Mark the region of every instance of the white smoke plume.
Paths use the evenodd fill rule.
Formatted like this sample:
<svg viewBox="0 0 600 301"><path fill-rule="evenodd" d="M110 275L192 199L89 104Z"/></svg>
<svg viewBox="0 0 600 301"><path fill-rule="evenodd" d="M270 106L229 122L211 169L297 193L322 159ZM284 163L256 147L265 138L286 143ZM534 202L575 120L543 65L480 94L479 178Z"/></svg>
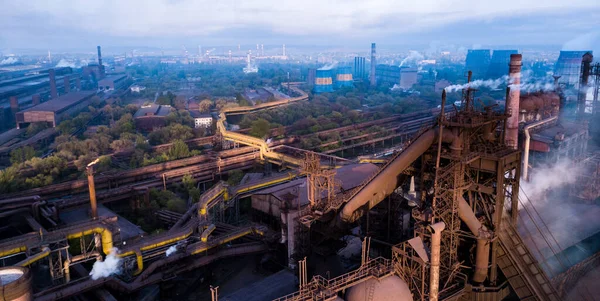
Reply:
<svg viewBox="0 0 600 301"><path fill-rule="evenodd" d="M416 62L424 59L424 56L420 53L417 51L410 50L409 55L401 61L400 66L401 68L405 63L412 62Z"/></svg>
<svg viewBox="0 0 600 301"><path fill-rule="evenodd" d="M176 245L174 245L170 247L166 250L166 256L168 257L173 254L177 250Z"/></svg>
<svg viewBox="0 0 600 301"><path fill-rule="evenodd" d="M112 248L110 252L106 257L104 261L97 261L95 262L91 271L89 274L93 280L98 280L96 279L107 277L111 275L121 273L121 259L118 255L118 248Z"/></svg>
<svg viewBox="0 0 600 301"><path fill-rule="evenodd" d="M70 60L65 59L61 59L57 64L55 67L65 67L78 68L86 65L90 62L86 60L77 61L77 62Z"/></svg>
<svg viewBox="0 0 600 301"><path fill-rule="evenodd" d="M577 175L581 172L578 166L569 160L566 159L552 165L540 167L535 169L530 169L530 182L525 181L521 181L520 185L527 197L520 198L526 203L528 198L531 201L541 205L545 205L553 201L551 197L546 193L549 189L560 188L566 185L575 183L577 179Z"/></svg>
<svg viewBox="0 0 600 301"><path fill-rule="evenodd" d="M458 85L452 85L445 88L446 92L454 92L462 90L468 88L475 88L486 87L492 89L498 89L501 85L506 83L508 79L508 76L504 76L498 79L490 80L476 80L469 83Z"/></svg>
<svg viewBox="0 0 600 301"><path fill-rule="evenodd" d="M0 65L7 65L14 64L20 61L19 60L19 59L15 57L7 57L0 61Z"/></svg>
<svg viewBox="0 0 600 301"><path fill-rule="evenodd" d="M332 69L337 67L338 63L336 60L335 62L328 64L327 64L320 68L318 69Z"/></svg>

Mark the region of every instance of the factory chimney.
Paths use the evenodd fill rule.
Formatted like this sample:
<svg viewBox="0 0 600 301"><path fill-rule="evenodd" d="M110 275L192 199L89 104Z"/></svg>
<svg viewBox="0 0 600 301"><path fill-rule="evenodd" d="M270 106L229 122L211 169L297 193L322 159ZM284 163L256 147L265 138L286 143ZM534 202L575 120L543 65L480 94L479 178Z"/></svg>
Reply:
<svg viewBox="0 0 600 301"><path fill-rule="evenodd" d="M514 149L518 148L519 101L520 101L520 85L522 54L510 54L509 73L509 82L510 92L508 93L508 97L506 101L506 112L510 112L510 118L508 116L505 137L505 144Z"/></svg>
<svg viewBox="0 0 600 301"><path fill-rule="evenodd" d="M53 69L49 69L48 74L49 72L49 76L50 94L52 99L56 99L58 96L56 82L55 70Z"/></svg>
<svg viewBox="0 0 600 301"><path fill-rule="evenodd" d="M101 46L97 46L98 61L99 67L100 77L103 78L105 74L104 71L104 67L102 63L101 48Z"/></svg>
<svg viewBox="0 0 600 301"><path fill-rule="evenodd" d="M32 103L34 106L40 104L41 97L40 94L34 94L32 97Z"/></svg>
<svg viewBox="0 0 600 301"><path fill-rule="evenodd" d="M431 238L431 254L430 277L430 284L429 301L437 301L439 297L439 287L441 247L441 234L445 227L445 222L438 222L438 223L431 225L430 229L432 233Z"/></svg>
<svg viewBox="0 0 600 301"><path fill-rule="evenodd" d="M286 51L285 44L283 44L283 54L284 58L286 55Z"/></svg>
<svg viewBox="0 0 600 301"><path fill-rule="evenodd" d="M370 80L370 84L372 87L376 86L376 43L372 43L371 48L371 61Z"/></svg>
<svg viewBox="0 0 600 301"><path fill-rule="evenodd" d="M589 80L591 69L591 64L593 60L593 56L590 52L586 52L583 56L582 61L580 82L579 89L578 101L577 110L577 117L581 120L585 115L586 100Z"/></svg>
<svg viewBox="0 0 600 301"><path fill-rule="evenodd" d="M65 75L64 78L64 90L65 94L70 92L70 79L68 75Z"/></svg>
<svg viewBox="0 0 600 301"><path fill-rule="evenodd" d="M19 107L18 100L17 96L10 96L10 106L11 110L16 111L18 111Z"/></svg>
<svg viewBox="0 0 600 301"><path fill-rule="evenodd" d="M75 79L75 87L77 90L78 91L82 90L81 89L81 80L79 76L78 75Z"/></svg>

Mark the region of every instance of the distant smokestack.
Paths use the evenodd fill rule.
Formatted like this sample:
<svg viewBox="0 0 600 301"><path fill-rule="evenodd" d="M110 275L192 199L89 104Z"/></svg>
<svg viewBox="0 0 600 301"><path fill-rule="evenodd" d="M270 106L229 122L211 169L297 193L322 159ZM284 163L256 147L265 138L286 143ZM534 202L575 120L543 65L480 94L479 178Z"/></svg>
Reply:
<svg viewBox="0 0 600 301"><path fill-rule="evenodd" d="M100 75L101 78L103 78L105 74L104 69L104 67L102 63L101 48L101 46L97 46L98 60Z"/></svg>
<svg viewBox="0 0 600 301"><path fill-rule="evenodd" d="M81 80L79 76L78 76L74 79L76 80L75 82L75 86L78 91L82 90L81 89Z"/></svg>
<svg viewBox="0 0 600 301"><path fill-rule="evenodd" d="M18 111L19 107L18 100L17 96L10 96L10 108L13 110Z"/></svg>
<svg viewBox="0 0 600 301"><path fill-rule="evenodd" d="M520 83L522 60L522 54L510 54L509 73L509 79L510 91L508 95L508 99L506 101L506 111L510 113L511 116L507 119L507 124L505 138L505 143L514 149L518 149L518 133L519 113L520 91Z"/></svg>
<svg viewBox="0 0 600 301"><path fill-rule="evenodd" d="M34 106L40 104L41 97L40 94L34 94L32 97L32 103Z"/></svg>
<svg viewBox="0 0 600 301"><path fill-rule="evenodd" d="M371 63L370 80L370 84L372 87L376 86L376 43L372 43L371 48Z"/></svg>
<svg viewBox="0 0 600 301"><path fill-rule="evenodd" d="M283 54L284 58L286 55L286 51L285 44L283 44Z"/></svg>
<svg viewBox="0 0 600 301"><path fill-rule="evenodd" d="M70 92L70 79L68 75L65 75L64 78L64 90L65 94Z"/></svg>
<svg viewBox="0 0 600 301"><path fill-rule="evenodd" d="M580 82L579 88L577 116L580 120L585 114L586 100L590 73L591 71L591 64L593 60L593 56L589 51L583 55L582 62Z"/></svg>
<svg viewBox="0 0 600 301"><path fill-rule="evenodd" d="M55 74L55 70L53 69L49 69L49 76L50 94L52 99L56 99L58 97Z"/></svg>

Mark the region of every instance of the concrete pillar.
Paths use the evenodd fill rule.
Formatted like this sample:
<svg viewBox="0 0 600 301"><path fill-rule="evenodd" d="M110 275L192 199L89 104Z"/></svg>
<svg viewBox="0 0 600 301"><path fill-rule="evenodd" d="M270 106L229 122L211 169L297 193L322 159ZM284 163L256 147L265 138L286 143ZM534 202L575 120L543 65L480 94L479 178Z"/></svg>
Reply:
<svg viewBox="0 0 600 301"><path fill-rule="evenodd" d="M64 77L64 90L65 94L70 92L70 79L68 75L67 75L65 76Z"/></svg>
<svg viewBox="0 0 600 301"><path fill-rule="evenodd" d="M58 96L57 88L56 83L56 79L55 70L53 69L49 69L49 76L50 94L52 99L56 99Z"/></svg>

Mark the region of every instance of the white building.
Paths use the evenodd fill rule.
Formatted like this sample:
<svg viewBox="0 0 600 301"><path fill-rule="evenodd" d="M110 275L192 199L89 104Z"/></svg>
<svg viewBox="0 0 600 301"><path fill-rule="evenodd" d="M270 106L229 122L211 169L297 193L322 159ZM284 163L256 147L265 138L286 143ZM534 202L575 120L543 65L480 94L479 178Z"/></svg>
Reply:
<svg viewBox="0 0 600 301"><path fill-rule="evenodd" d="M201 113L198 111L190 111L190 115L194 118L194 122L195 128L209 128L213 125L212 124L213 119L211 114L207 113Z"/></svg>

